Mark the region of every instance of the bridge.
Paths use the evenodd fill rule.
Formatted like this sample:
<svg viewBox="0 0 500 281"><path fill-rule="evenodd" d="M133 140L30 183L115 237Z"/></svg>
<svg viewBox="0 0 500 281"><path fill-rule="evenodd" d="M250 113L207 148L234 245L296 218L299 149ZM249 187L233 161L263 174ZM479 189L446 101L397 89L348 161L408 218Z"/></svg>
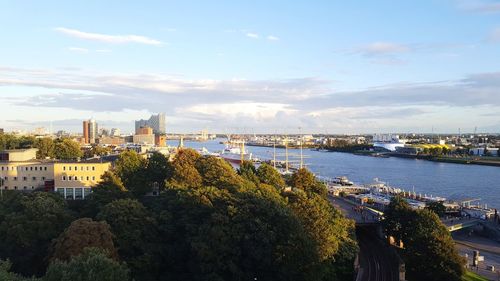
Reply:
<svg viewBox="0 0 500 281"><path fill-rule="evenodd" d="M463 219L458 219L454 218L456 219L443 220L443 222L449 231L452 232L457 231L462 229L476 226L480 224L482 220L476 219L469 219L461 218Z"/></svg>
<svg viewBox="0 0 500 281"><path fill-rule="evenodd" d="M346 217L355 221L357 225L361 226L366 225L374 225L379 223L383 217L384 213L380 211L374 209L345 199L340 197L333 196L329 196L329 200L331 204L343 213ZM462 229L476 226L480 224L482 220L471 218L472 219L462 218L454 218L452 219L443 219L442 221L446 228L451 232L457 231Z"/></svg>

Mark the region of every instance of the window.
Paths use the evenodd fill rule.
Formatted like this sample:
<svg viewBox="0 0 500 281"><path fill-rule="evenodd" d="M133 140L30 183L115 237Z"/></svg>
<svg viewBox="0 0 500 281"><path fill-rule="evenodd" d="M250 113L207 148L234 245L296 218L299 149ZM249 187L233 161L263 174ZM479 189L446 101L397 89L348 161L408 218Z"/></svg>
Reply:
<svg viewBox="0 0 500 281"><path fill-rule="evenodd" d="M34 188L34 186L31 186L32 191Z"/></svg>
<svg viewBox="0 0 500 281"><path fill-rule="evenodd" d="M81 196L83 196L83 192L82 188L75 188L75 199L80 199L84 198Z"/></svg>
<svg viewBox="0 0 500 281"><path fill-rule="evenodd" d="M95 171L95 166L92 166L92 171Z"/></svg>
<svg viewBox="0 0 500 281"><path fill-rule="evenodd" d="M83 171L84 169L83 165L82 167L81 165L80 170Z"/></svg>
<svg viewBox="0 0 500 281"><path fill-rule="evenodd" d="M79 170L78 169L77 165L76 167L75 165L75 171Z"/></svg>
<svg viewBox="0 0 500 281"><path fill-rule="evenodd" d="M77 181L78 181L78 176L74 176L74 180Z"/></svg>
<svg viewBox="0 0 500 281"><path fill-rule="evenodd" d="M68 180L71 181L72 180L72 176L68 176Z"/></svg>
<svg viewBox="0 0 500 281"><path fill-rule="evenodd" d="M26 190L27 190L27 186L24 186L23 189Z"/></svg>
<svg viewBox="0 0 500 281"><path fill-rule="evenodd" d="M58 188L57 191L60 195L64 197L64 189L62 188Z"/></svg>
<svg viewBox="0 0 500 281"><path fill-rule="evenodd" d="M17 190L17 186L14 186L14 189Z"/></svg>
<svg viewBox="0 0 500 281"><path fill-rule="evenodd" d="M44 170L45 171L47 171L47 167L45 165Z"/></svg>
<svg viewBox="0 0 500 281"><path fill-rule="evenodd" d="M86 179L88 182L90 180L89 176L87 176Z"/></svg>
<svg viewBox="0 0 500 281"><path fill-rule="evenodd" d="M86 170L89 171L89 166L88 167L87 165Z"/></svg>
<svg viewBox="0 0 500 281"><path fill-rule="evenodd" d="M68 167L71 172L71 166Z"/></svg>
<svg viewBox="0 0 500 281"><path fill-rule="evenodd" d="M63 176L62 179L64 182L66 180L66 176Z"/></svg>
<svg viewBox="0 0 500 281"><path fill-rule="evenodd" d="M63 165L63 171L67 170L66 169L65 165L64 167Z"/></svg>
<svg viewBox="0 0 500 281"><path fill-rule="evenodd" d="M17 181L17 177L14 177L14 181Z"/></svg>
<svg viewBox="0 0 500 281"><path fill-rule="evenodd" d="M23 181L26 181L27 179L27 177L23 177Z"/></svg>
<svg viewBox="0 0 500 281"><path fill-rule="evenodd" d="M80 180L83 181L84 179L84 177L82 176L80 176Z"/></svg>
<svg viewBox="0 0 500 281"><path fill-rule="evenodd" d="M33 167L30 167L30 171L33 171Z"/></svg>
<svg viewBox="0 0 500 281"><path fill-rule="evenodd" d="M35 181L38 179L36 177L32 177L32 180Z"/></svg>
<svg viewBox="0 0 500 281"><path fill-rule="evenodd" d="M8 181L8 177L4 177L5 181Z"/></svg>
<svg viewBox="0 0 500 281"><path fill-rule="evenodd" d="M66 188L66 199L73 199L73 193L74 189L72 188Z"/></svg>
<svg viewBox="0 0 500 281"><path fill-rule="evenodd" d="M42 176L42 180L45 180L47 178L43 177Z"/></svg>
<svg viewBox="0 0 500 281"><path fill-rule="evenodd" d="M39 170L38 169L38 167L35 167L35 171Z"/></svg>
<svg viewBox="0 0 500 281"><path fill-rule="evenodd" d="M95 176L92 176L92 181L95 181Z"/></svg>
<svg viewBox="0 0 500 281"><path fill-rule="evenodd" d="M4 166L3 167L2 165L1 170L4 171Z"/></svg>

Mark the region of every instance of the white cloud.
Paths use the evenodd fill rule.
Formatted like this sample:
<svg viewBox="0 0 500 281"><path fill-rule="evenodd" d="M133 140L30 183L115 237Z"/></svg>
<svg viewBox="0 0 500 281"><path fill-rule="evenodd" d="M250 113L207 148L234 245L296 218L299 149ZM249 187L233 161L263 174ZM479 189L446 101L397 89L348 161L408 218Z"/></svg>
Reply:
<svg viewBox="0 0 500 281"><path fill-rule="evenodd" d="M250 38L257 39L259 38L259 35L257 33L253 33L249 32L245 34L247 35L246 36Z"/></svg>
<svg viewBox="0 0 500 281"><path fill-rule="evenodd" d="M66 35L86 40L97 41L101 42L118 44L127 43L135 43L151 45L162 45L162 42L154 39L143 36L135 35L111 35L96 33L85 32L73 29L66 28L62 27L57 27L55 30Z"/></svg>
<svg viewBox="0 0 500 281"><path fill-rule="evenodd" d="M279 38L273 35L269 35L268 37L267 35L267 39L271 41L278 41L279 39Z"/></svg>
<svg viewBox="0 0 500 281"><path fill-rule="evenodd" d="M464 10L482 13L499 13L500 11L500 2L492 1L467 0L468 1L460 1L458 7Z"/></svg>
<svg viewBox="0 0 500 281"><path fill-rule="evenodd" d="M357 51L362 54L367 56L371 56L390 55L398 53L402 53L410 51L411 49L410 47L406 45L388 42L375 42L370 44L369 44L358 49Z"/></svg>
<svg viewBox="0 0 500 281"><path fill-rule="evenodd" d="M79 47L68 47L68 50L73 52L82 53L88 53L89 51L88 49Z"/></svg>

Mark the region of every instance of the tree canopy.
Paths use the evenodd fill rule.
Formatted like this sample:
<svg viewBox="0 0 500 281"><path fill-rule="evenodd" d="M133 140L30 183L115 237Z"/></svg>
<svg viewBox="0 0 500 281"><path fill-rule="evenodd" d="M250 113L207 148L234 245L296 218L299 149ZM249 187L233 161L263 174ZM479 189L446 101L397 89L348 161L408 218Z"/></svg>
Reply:
<svg viewBox="0 0 500 281"><path fill-rule="evenodd" d="M70 139L65 138L65 139L60 140L56 141L54 149L54 154L57 159L66 160L72 160L83 157L83 153L78 143Z"/></svg>

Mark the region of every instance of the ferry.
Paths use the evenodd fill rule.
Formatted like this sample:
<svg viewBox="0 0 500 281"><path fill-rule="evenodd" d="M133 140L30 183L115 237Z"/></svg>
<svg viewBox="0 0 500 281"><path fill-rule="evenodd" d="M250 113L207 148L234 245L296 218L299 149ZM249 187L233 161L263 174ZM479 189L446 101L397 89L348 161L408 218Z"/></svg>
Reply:
<svg viewBox="0 0 500 281"><path fill-rule="evenodd" d="M226 147L224 149L220 154L220 157L225 160L231 163L240 164L242 160L246 160L251 161L255 160L252 157L252 153L248 153L245 149L244 142L241 142L231 141L226 143Z"/></svg>

